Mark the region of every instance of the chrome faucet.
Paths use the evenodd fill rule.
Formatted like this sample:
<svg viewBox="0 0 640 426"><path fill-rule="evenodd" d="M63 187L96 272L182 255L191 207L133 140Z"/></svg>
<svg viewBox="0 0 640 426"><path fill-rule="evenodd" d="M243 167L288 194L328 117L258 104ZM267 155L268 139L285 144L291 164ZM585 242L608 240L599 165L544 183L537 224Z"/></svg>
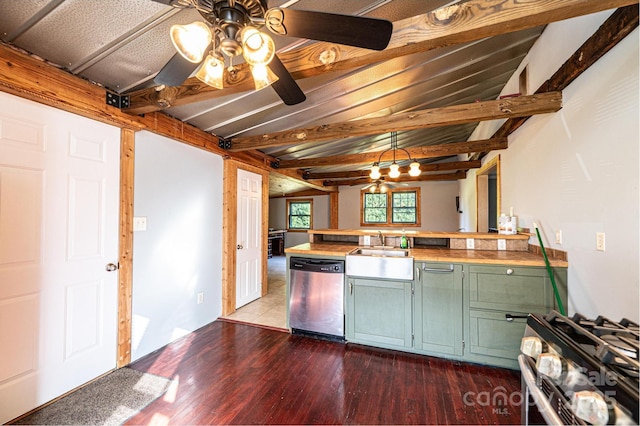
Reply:
<svg viewBox="0 0 640 426"><path fill-rule="evenodd" d="M378 231L378 237L380 241L382 246L386 245L385 244L385 238L381 231Z"/></svg>

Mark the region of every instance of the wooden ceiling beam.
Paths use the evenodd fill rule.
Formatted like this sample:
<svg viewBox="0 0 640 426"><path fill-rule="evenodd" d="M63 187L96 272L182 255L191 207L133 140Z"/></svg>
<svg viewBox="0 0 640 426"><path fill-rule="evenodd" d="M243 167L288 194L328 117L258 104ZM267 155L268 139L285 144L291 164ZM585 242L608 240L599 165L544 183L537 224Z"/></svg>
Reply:
<svg viewBox="0 0 640 426"><path fill-rule="evenodd" d="M497 138L492 139L435 145L413 148L406 148L411 158L418 159L443 157L480 151L489 151L508 148L508 143L507 138ZM369 153L355 154L291 160L283 160L278 163L278 170L294 168L317 167L323 167L350 164L360 164L377 162L381 152L371 152Z"/></svg>
<svg viewBox="0 0 640 426"><path fill-rule="evenodd" d="M245 137L232 138L230 151L234 152L278 146L317 143L329 140L337 140L360 136L374 135L386 133L393 131L405 131L428 128L506 118L528 116L560 111L562 104L562 93L557 91L548 93L516 97L435 108L366 119L319 125L306 128L289 130Z"/></svg>
<svg viewBox="0 0 640 426"><path fill-rule="evenodd" d="M535 27L558 21L620 7L637 4L639 0L529 0L525 2L518 0L470 0L470 1L441 8L431 12L395 22L392 37L387 48L380 52L323 42L277 54L294 79L311 77L330 71L351 69L406 55L422 52L446 46L474 41L489 37ZM228 95L254 89L253 81L247 65L236 66L233 74L225 72L224 90L215 89L192 77L181 86L171 87L161 86L130 92L130 107L124 110L132 114L142 114Z"/></svg>
<svg viewBox="0 0 640 426"><path fill-rule="evenodd" d="M274 169L270 172L280 175L285 178L291 179L311 189L318 190L324 192L329 192L338 191L337 187L329 187L321 180L308 180L303 179L303 172L299 170L283 169Z"/></svg>
<svg viewBox="0 0 640 426"><path fill-rule="evenodd" d="M421 172L449 171L454 170L467 170L481 167L481 161L458 161L441 163L421 164ZM371 170L358 170L356 171L338 172L316 173L310 173L304 174L304 177L308 179L322 179L326 180L339 179L356 178L369 176ZM407 173L409 168L408 166L400 167L400 173ZM388 174L389 168L379 170L384 175Z"/></svg>
<svg viewBox="0 0 640 426"><path fill-rule="evenodd" d="M385 178L382 182L392 184L396 183L407 182L432 181L445 181L466 179L466 171L461 171L455 173L425 174L415 177L405 176L395 179ZM374 181L369 178L361 178L357 179L336 181L325 181L324 184L328 186L333 187L340 185L347 185L352 186L371 183Z"/></svg>

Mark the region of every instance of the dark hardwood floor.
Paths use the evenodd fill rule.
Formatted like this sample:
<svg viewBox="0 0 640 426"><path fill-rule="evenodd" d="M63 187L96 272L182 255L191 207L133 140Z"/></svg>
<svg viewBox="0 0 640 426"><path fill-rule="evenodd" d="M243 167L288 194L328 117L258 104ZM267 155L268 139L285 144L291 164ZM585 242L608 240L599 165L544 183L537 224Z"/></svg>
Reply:
<svg viewBox="0 0 640 426"><path fill-rule="evenodd" d="M217 321L129 365L135 369L174 379L178 385L129 420L128 424L427 424L520 424L520 407L508 403L519 404L520 378L519 372L354 345L329 342L247 325Z"/></svg>

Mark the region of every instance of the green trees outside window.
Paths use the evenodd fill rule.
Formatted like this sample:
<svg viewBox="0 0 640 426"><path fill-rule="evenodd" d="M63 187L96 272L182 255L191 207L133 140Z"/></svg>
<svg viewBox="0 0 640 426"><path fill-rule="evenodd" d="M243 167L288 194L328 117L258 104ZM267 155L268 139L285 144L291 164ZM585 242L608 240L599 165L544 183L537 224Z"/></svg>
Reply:
<svg viewBox="0 0 640 426"><path fill-rule="evenodd" d="M313 207L312 200L291 200L287 201L288 225L288 230L307 230L312 229L312 215Z"/></svg>
<svg viewBox="0 0 640 426"><path fill-rule="evenodd" d="M391 190L384 193L371 193L367 191L362 191L361 196L361 226L370 225L398 226L407 225L420 226L420 192L418 188L401 189Z"/></svg>

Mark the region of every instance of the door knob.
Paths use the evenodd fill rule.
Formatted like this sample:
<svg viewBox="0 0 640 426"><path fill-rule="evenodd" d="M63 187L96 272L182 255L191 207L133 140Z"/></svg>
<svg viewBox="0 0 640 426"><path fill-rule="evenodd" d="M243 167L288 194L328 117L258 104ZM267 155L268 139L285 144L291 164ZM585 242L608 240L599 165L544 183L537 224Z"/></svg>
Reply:
<svg viewBox="0 0 640 426"><path fill-rule="evenodd" d="M237 246L238 251L239 250L243 249L243 245L239 244Z"/></svg>
<svg viewBox="0 0 640 426"><path fill-rule="evenodd" d="M111 272L116 271L118 269L118 265L113 263L108 263L105 268L107 270L105 271Z"/></svg>

